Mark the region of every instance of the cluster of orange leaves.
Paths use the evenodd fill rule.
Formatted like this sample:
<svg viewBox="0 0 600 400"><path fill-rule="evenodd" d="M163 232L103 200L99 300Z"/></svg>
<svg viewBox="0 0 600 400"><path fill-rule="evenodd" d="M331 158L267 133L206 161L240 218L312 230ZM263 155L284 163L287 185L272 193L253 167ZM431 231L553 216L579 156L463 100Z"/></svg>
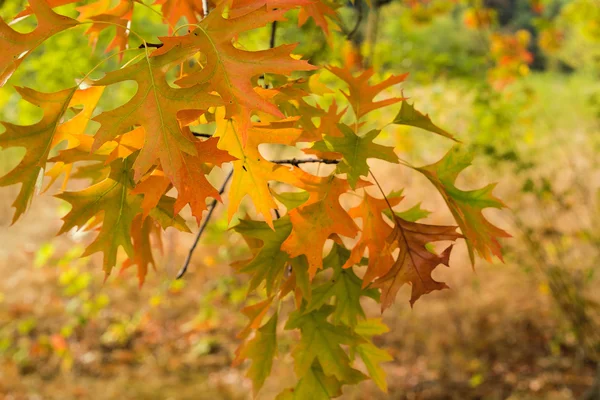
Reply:
<svg viewBox="0 0 600 400"><path fill-rule="evenodd" d="M372 111L402 102L402 107L392 123L419 127L453 140L451 136L401 98L374 99L385 90L406 80L406 73L372 85L373 70L354 75L348 68L327 67L348 87L343 93L350 107L340 109L335 101L325 110L307 80L288 78L293 72L319 69L293 55L295 44L249 52L236 43L237 35L283 19L287 11L300 6L299 23L310 17L327 34L327 18L335 19L334 7L322 1L294 0L227 0L210 3L209 14L198 0L157 0L168 24L175 25L183 16L193 27L185 34L161 37L161 48L151 49L143 42L137 59L95 81L85 79L79 84L51 94L16 86L23 99L42 108L43 118L31 127L4 123L5 132L0 135L0 147L24 147L27 151L18 166L0 179L0 186L22 184L15 202L15 221L25 212L45 175L52 182L63 179L63 190L56 196L72 204L59 233L80 229L98 232L84 255L102 251L107 276L117 264L119 247L128 255L122 266L136 265L141 284L150 265L155 265L152 248L160 244L160 232L170 227L190 231L180 213L186 205L200 224L209 199L223 200L206 176L215 168L230 164L233 176L227 193L229 221L238 213L245 197L253 203L257 217L243 220L234 228L247 239L253 257L237 264L239 271L251 274L251 290L264 287L268 298L244 310L251 321L240 337L256 334L239 349L237 361L252 357L254 363L249 373L258 389L271 371L278 312L263 326L262 321L276 299L292 293L298 306L285 328L301 330L303 340L294 351L297 375L303 377L292 397L311 390L306 382L321 381L328 395L338 394L340 384L360 381L365 376L350 366L352 361L340 344L350 345L362 357L373 379L385 389L379 364L390 357L369 342L371 331L384 332L379 324L369 331L359 299L362 295L379 300L383 310L391 305L403 284L412 286L411 304L426 293L448 287L431 276L438 264L448 265L452 245L438 254L428 244L465 238L472 261L476 252L486 259L502 256L498 238L509 236L482 216L483 208L504 206L492 193L493 185L465 192L453 185L458 175L471 161L457 146L436 164L413 169L425 175L444 198L458 226L427 225L394 209L403 198L398 194L375 198L363 189L371 185L368 159L377 158L394 164L399 162L393 148L374 143L381 130L363 132L364 118ZM120 0L114 8L110 0L101 0L78 8L77 20L56 13L52 8L75 0L33 0L18 18L34 13L39 22L36 29L23 35L0 21L0 83L4 85L21 62L48 37L72 27L90 24L86 33L94 47L102 30L115 27L115 37L105 50L121 52L129 47L135 1ZM264 144L295 148L309 155L333 160L337 168L326 176L313 175L298 167L270 161L258 149ZM106 86L135 80L138 91L124 104L107 112L100 104ZM346 211L339 197L349 192L362 193L362 204ZM258 78L266 74L283 76L287 79L271 88L261 85ZM214 134L206 140L194 135L195 129L209 123L217 125ZM82 190L65 191L70 179L87 179L92 183ZM511 66L513 54L504 54L512 44L501 40L496 53ZM334 279L321 286L317 274L326 269L334 270ZM178 67L178 77L170 84L168 72ZM329 336L335 339L313 344L309 339ZM324 248L330 239L335 245L325 258ZM99 122L99 129L92 133L89 121ZM272 217L282 204L287 213ZM365 265L360 279L353 268Z"/></svg>

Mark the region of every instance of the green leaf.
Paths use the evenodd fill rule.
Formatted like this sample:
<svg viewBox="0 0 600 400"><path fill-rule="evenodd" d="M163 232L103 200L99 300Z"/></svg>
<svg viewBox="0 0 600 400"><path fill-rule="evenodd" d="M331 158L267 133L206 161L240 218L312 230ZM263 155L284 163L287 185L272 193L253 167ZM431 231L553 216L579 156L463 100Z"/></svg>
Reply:
<svg viewBox="0 0 600 400"><path fill-rule="evenodd" d="M302 309L298 310L291 314L286 325L285 330L300 328L302 336L300 343L296 346L292 353L295 360L295 372L298 377L302 377L309 373L314 361L318 360L326 373L334 376L340 381L346 383L355 383L366 378L363 374L351 367L348 355L340 345L356 346L366 341L346 326L330 324L326 318L334 311L334 307L325 305L318 310L304 314Z"/></svg>
<svg viewBox="0 0 600 400"><path fill-rule="evenodd" d="M386 351L378 348L372 343L367 343L356 346L356 352L362 359L368 371L370 376L377 385L382 391L387 392L387 388L386 373L380 365L382 363L392 361L393 357Z"/></svg>
<svg viewBox="0 0 600 400"><path fill-rule="evenodd" d="M428 114L423 114L414 108L414 106L407 103L407 101L403 101L401 108L394 120L393 123L399 125L405 125L417 127L443 136L453 140L457 141L454 136L436 125L432 122Z"/></svg>
<svg viewBox="0 0 600 400"><path fill-rule="evenodd" d="M298 207L305 203L309 199L310 193L306 191L296 192L287 192L279 193L272 191L275 198L285 206L288 211Z"/></svg>
<svg viewBox="0 0 600 400"><path fill-rule="evenodd" d="M442 195L458 224L467 243L471 261L474 265L474 254L475 250L482 258L490 261L493 254L502 261L502 253L498 238L511 236L508 233L490 223L481 212L486 208L501 208L505 207L504 203L492 194L495 184L490 184L480 189L465 191L459 189L454 185L459 174L472 163L472 155L462 152L459 146L454 146L441 160L436 163L416 169L430 180Z"/></svg>
<svg viewBox="0 0 600 400"><path fill-rule="evenodd" d="M98 235L82 256L86 256L99 251L104 252L104 270L108 275L116 263L118 247L123 247L130 259L134 257L134 251L131 239L131 227L134 216L141 213L141 195L131 195L131 190L133 186L131 165L133 157L125 159L117 159L110 164L111 170L110 175L102 181L81 191L73 192L65 192L56 196L72 204L72 210L63 218L64 222L59 234L66 232L75 227L84 227L93 218L98 218L98 214L103 213L102 220L102 226Z"/></svg>
<svg viewBox="0 0 600 400"><path fill-rule="evenodd" d="M284 217L274 221L274 231L265 222L248 220L242 220L233 229L247 238L262 240L262 246L251 260L244 262L239 271L245 273L252 274L249 291L255 290L264 280L268 296L270 296L276 285L282 279L285 267L289 260L289 255L285 252L281 250L281 245L289 235L292 229L292 225L288 216Z"/></svg>
<svg viewBox="0 0 600 400"><path fill-rule="evenodd" d="M329 400L329 399L340 396L342 393L341 389L342 385L335 377L326 375L320 365L321 364L315 362L306 374L298 382L293 393L293 399Z"/></svg>
<svg viewBox="0 0 600 400"><path fill-rule="evenodd" d="M380 318L369 318L371 319L362 320L356 325L354 329L356 333L364 337L369 338L373 336L380 335L389 332L388 326L384 324Z"/></svg>
<svg viewBox="0 0 600 400"><path fill-rule="evenodd" d="M307 302L311 301L312 294L309 274L308 271L309 267L308 262L305 256L296 257L290 261L294 275L295 273L296 280L296 285L302 293L304 298Z"/></svg>
<svg viewBox="0 0 600 400"><path fill-rule="evenodd" d="M253 382L253 391L255 396L262 387L266 379L271 373L273 359L277 352L277 336L276 332L278 316L276 312L265 325L258 329L254 338L249 341L242 349L240 353L241 358L248 358L252 360L252 364L248 370L247 375Z"/></svg>
<svg viewBox="0 0 600 400"><path fill-rule="evenodd" d="M369 342L357 346L355 350L357 354L361 357L368 371L370 376L377 385L385 392L387 392L386 372L381 368L380 363L391 361L394 359L387 351L377 348L373 343ZM378 319L369 319L358 322L360 323L354 328L356 333L366 338L370 338L376 335L380 335L389 331L389 328Z"/></svg>
<svg viewBox="0 0 600 400"><path fill-rule="evenodd" d="M326 135L324 139L328 149L343 155L343 159L338 165L337 169L339 173L348 173L348 181L354 190L360 176L367 176L369 172L369 168L367 163L367 159L372 158L378 158L393 163L398 163L398 158L394 151L393 147L384 146L373 143L373 141L379 134L380 130L373 130L367 133L363 136L358 136L351 128L344 124L337 124L343 136L339 137Z"/></svg>
<svg viewBox="0 0 600 400"><path fill-rule="evenodd" d="M370 289L362 289L362 280L355 274L351 268L345 269L341 268L349 257L350 252L337 244L333 246L332 250L324 260L324 268L330 267L334 269L334 274L330 281L315 288L312 292L312 299L307 308L306 312L311 312L319 308L325 304L333 297L335 297L335 309L332 316L332 322L337 325L341 323L353 327L357 324L359 317L365 317L360 301L361 296L377 297L376 290Z"/></svg>

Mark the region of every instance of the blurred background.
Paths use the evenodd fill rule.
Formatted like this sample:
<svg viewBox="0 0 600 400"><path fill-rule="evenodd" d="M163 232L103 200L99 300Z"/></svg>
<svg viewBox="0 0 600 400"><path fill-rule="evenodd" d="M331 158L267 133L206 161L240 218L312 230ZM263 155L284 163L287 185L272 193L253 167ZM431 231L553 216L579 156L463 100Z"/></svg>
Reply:
<svg viewBox="0 0 600 400"><path fill-rule="evenodd" d="M439 125L452 132L477 154L475 165L459 177L459 187L479 187L489 182L499 182L495 192L511 210L488 210L485 215L514 236L505 241L505 264L480 261L472 271L464 243L457 246L450 268L436 269L435 277L453 288L427 295L410 308L408 287L401 290L396 304L382 316L392 331L376 339L395 359L385 365L390 389L385 395L370 381L344 391L345 399L600 399L600 166L600 2L596 0L371 0L371 5L357 1L338 5L339 21L329 20L329 29L338 31L329 43L313 20L297 28L298 11L288 13L289 21L277 24L276 44L300 42L296 51L317 64L349 65L356 69L373 66L378 79L410 71L409 80L385 95L408 96ZM0 398L9 399L248 399L252 388L244 375L247 365L231 368L237 334L246 322L240 311L245 302L247 277L235 274L228 264L249 255L243 240L230 232L221 207L197 251L185 280L173 280L186 255L194 235L169 230L164 236L162 254L156 255L159 266L139 289L133 269L115 273L105 282L99 257L79 258L90 238L76 233L55 238L68 205L48 194L36 197L28 214L12 227L12 204L19 187L0 188ZM11 85L29 86L42 91L55 91L71 85L107 56L89 46L81 27L54 36L30 56L0 92L0 120L29 125L41 118L39 110L21 100ZM373 162L372 167L387 189L406 187L404 204L434 211L424 221L428 223L451 223L451 216L426 179L406 169ZM389 125L382 137L401 157L419 166L435 161L448 150L448 142L413 128ZM258 398L270 399L294 382L291 356L280 356ZM151 8L135 4L133 30L152 42L169 32ZM270 26L239 38L249 48L263 49L269 46ZM18 164L22 150L0 150L0 176ZM135 85L113 85L105 99L124 102L135 92ZM8 21L26 5L20 0L0 0L0 16ZM396 115L400 105L372 113L368 123L381 126ZM111 29L100 34L98 50L111 40ZM114 57L99 68L98 73L119 67ZM284 355L293 343L282 336L279 345ZM30 31L36 22L29 17L18 28ZM380 315L376 305L367 305L370 316ZM57 9L65 14L74 13L73 5ZM321 80L334 83L332 76L324 72Z"/></svg>

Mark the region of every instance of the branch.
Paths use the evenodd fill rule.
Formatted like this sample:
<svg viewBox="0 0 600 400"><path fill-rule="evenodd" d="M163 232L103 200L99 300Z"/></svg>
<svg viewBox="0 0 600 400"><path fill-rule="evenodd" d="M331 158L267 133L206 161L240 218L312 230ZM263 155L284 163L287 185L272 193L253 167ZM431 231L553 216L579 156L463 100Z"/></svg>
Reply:
<svg viewBox="0 0 600 400"><path fill-rule="evenodd" d="M138 46L138 49L143 49L147 47L152 48L161 48L163 45L163 43L143 43Z"/></svg>
<svg viewBox="0 0 600 400"><path fill-rule="evenodd" d="M338 164L341 160L331 159L301 159L291 158L293 159L270 160L270 162L277 164L289 164L297 167L299 164L312 163L334 164Z"/></svg>
<svg viewBox="0 0 600 400"><path fill-rule="evenodd" d="M191 259L200 239L208 224L217 205L217 200L214 198L208 208L208 213L205 218L195 238L194 242L190 248L186 259L182 267L178 273L175 279L180 279L186 272L189 266ZM228 184L232 177L233 173L233 168L225 179L219 191L219 194L223 194Z"/></svg>
<svg viewBox="0 0 600 400"><path fill-rule="evenodd" d="M270 47L272 50L275 46L276 42L276 35L277 25L277 21L273 21L272 23L271 30L270 42Z"/></svg>
<svg viewBox="0 0 600 400"><path fill-rule="evenodd" d="M192 132L193 136L198 137L210 138L214 136L212 134L204 133Z"/></svg>
<svg viewBox="0 0 600 400"><path fill-rule="evenodd" d="M357 19L355 23L355 25L351 31L346 33L347 40L351 40L357 32L360 25L362 21L364 13L363 10L362 1L358 1L357 3L356 1L356 8L358 12Z"/></svg>

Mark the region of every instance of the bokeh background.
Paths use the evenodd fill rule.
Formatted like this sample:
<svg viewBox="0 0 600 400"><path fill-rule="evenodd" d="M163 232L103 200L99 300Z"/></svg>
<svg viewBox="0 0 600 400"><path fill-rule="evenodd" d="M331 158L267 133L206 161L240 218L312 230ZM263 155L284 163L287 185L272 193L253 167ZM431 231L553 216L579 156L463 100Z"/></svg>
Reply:
<svg viewBox="0 0 600 400"><path fill-rule="evenodd" d="M471 268L464 244L457 246L450 269L436 268L435 279L447 282L452 289L429 294L410 307L408 288L403 288L395 305L382 316L392 332L375 339L395 357L386 367L390 392L384 395L370 381L344 391L344 399L600 399L600 264L600 3L596 0L372 0L372 7L358 0L339 7L342 27L329 44L312 21L298 29L296 12L289 12L289 21L278 25L276 43L300 42L297 51L317 64L330 63L355 67L374 66L378 80L393 73L411 72L408 81L385 95L404 95L477 154L475 165L460 176L459 187L478 187L497 180L496 193L510 208L485 214L514 237L505 241L505 263L478 261L475 270ZM99 257L79 258L90 238L78 233L55 237L68 206L48 193L36 198L27 216L11 227L12 203L19 187L0 188L0 398L10 399L250 399L251 385L244 375L247 365L231 368L237 333L246 322L240 311L246 300L246 277L235 274L229 263L249 255L243 240L227 230L226 216L219 210L183 281L173 279L186 255L194 236L168 230L156 271L151 271L140 289L133 269L113 274L105 283ZM79 27L53 37L24 62L7 86L0 89L0 120L29 125L40 119L40 110L22 101L10 84L29 86L42 91L55 91L71 85L107 56L91 49ZM395 166L371 164L387 190L405 186L406 206L417 204L432 212L424 222L452 223L441 198L423 177ZM449 147L448 142L411 127L388 126L382 140L394 145L399 156L418 166L438 160ZM258 398L269 399L294 382L291 356L280 356ZM168 33L151 8L136 4L133 30L154 41ZM268 48L270 27L252 32L239 39L250 48ZM22 150L0 150L0 176L18 164ZM25 6L23 0L0 0L0 16L7 21ZM111 102L126 101L135 91L134 84L110 87ZM371 114L370 125L391 120L400 106ZM97 73L119 67L115 58L104 63ZM31 17L18 25L24 31L31 30L36 23ZM111 39L109 29L99 37L98 50ZM283 336L279 344L284 355L293 343ZM374 304L367 305L371 317L380 314ZM335 79L326 73L320 79L331 84ZM73 13L69 5L58 10Z"/></svg>

